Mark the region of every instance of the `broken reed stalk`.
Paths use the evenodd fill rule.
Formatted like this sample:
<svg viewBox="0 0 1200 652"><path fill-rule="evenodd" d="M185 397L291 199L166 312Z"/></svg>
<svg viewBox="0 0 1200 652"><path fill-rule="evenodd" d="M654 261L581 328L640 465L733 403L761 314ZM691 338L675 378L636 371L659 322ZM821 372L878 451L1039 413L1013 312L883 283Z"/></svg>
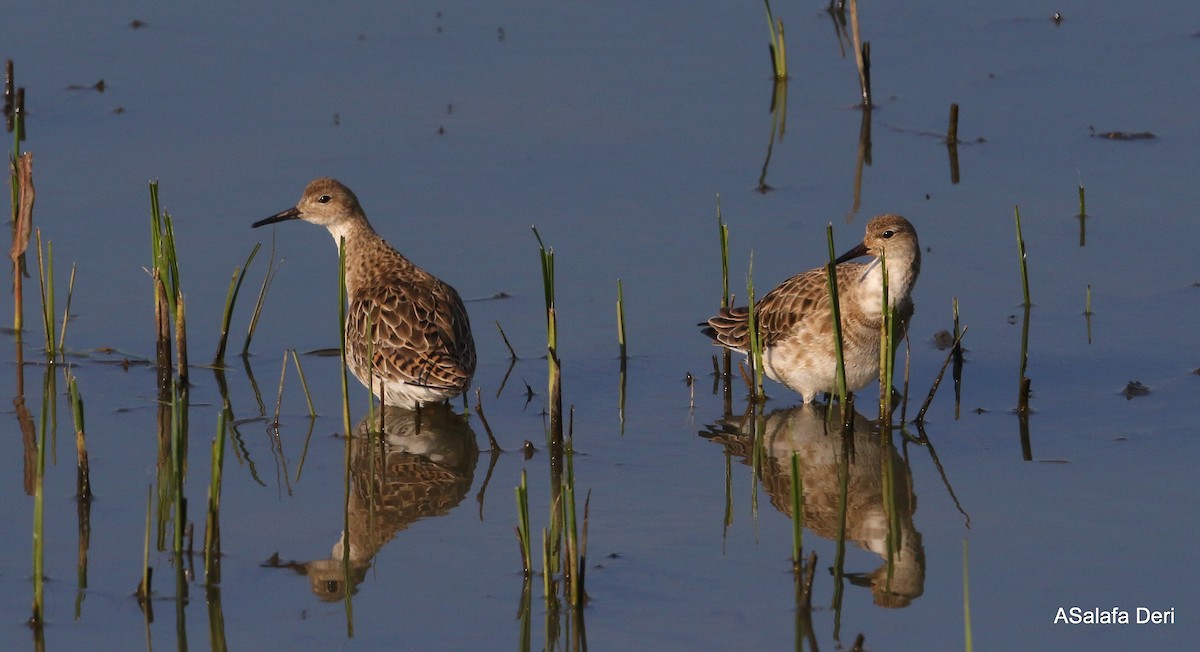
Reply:
<svg viewBox="0 0 1200 652"><path fill-rule="evenodd" d="M718 193L717 198L717 220L721 259L722 279L722 299L721 308L728 308L730 303L729 280L729 229L727 224L723 221L720 202L720 196Z"/></svg>
<svg viewBox="0 0 1200 652"><path fill-rule="evenodd" d="M1017 410L1019 414L1027 414L1031 381L1026 375L1028 359L1028 335L1031 306L1027 269L1027 261L1026 250L1021 227L1019 206L1014 206L1017 239L1024 300L1024 313L1020 359L1019 389Z"/></svg>
<svg viewBox="0 0 1200 652"><path fill-rule="evenodd" d="M308 386L299 360L296 352L293 348L291 354L305 397L310 416L314 418L317 416Z"/></svg>
<svg viewBox="0 0 1200 652"><path fill-rule="evenodd" d="M747 290L749 299L748 310L748 329L751 359L752 363L752 373L754 384L751 390L753 398L758 402L765 401L766 397L763 387L763 344L757 322L756 307L756 299L753 281L753 252L751 252L750 261L747 277Z"/></svg>
<svg viewBox="0 0 1200 652"><path fill-rule="evenodd" d="M241 352L243 356L247 355L250 345L260 319L266 296L268 290L278 269L274 264L275 255L274 238L273 234L271 252L269 257L267 270L258 295Z"/></svg>
<svg viewBox="0 0 1200 652"><path fill-rule="evenodd" d="M32 212L35 196L35 191L32 181L32 153L28 152L18 157L19 141L14 150L15 174L12 179L13 223L13 237L10 258L12 262L14 307L14 317L13 328L17 337L21 337L24 322L23 313L23 280L25 273L25 253L28 247L32 228Z"/></svg>
<svg viewBox="0 0 1200 652"><path fill-rule="evenodd" d="M873 106L871 99L870 68L870 42L862 42L859 29L858 8L857 0L849 0L852 38L861 90L863 108L869 108Z"/></svg>
<svg viewBox="0 0 1200 652"><path fill-rule="evenodd" d="M915 420L918 424L923 423L925 419L925 415L939 387L945 372L950 363L957 355L961 356L961 339L969 328L964 326L955 337L953 344L931 387L927 396L919 411Z"/></svg>
<svg viewBox="0 0 1200 652"><path fill-rule="evenodd" d="M496 320L495 324L504 343L510 354L510 360L516 361L515 360L519 359L514 349L505 334L498 320Z"/></svg>
<svg viewBox="0 0 1200 652"><path fill-rule="evenodd" d="M617 323L620 358L622 369L624 369L627 358L626 333L624 316L623 293L622 283L620 279L617 280L617 299L616 303Z"/></svg>
<svg viewBox="0 0 1200 652"><path fill-rule="evenodd" d="M206 584L211 585L219 581L220 544L219 513L221 496L226 425L229 412L228 407L224 407L218 412L217 430L212 446L212 468L209 486L204 548L205 576Z"/></svg>
<svg viewBox="0 0 1200 652"><path fill-rule="evenodd" d="M790 459L792 479L791 502L792 509L793 561L793 571L798 573L802 567L802 559L803 537L802 533L803 521L803 491L799 463L798 452L793 452Z"/></svg>
<svg viewBox="0 0 1200 652"><path fill-rule="evenodd" d="M834 336L834 344L837 363L837 385L839 402L844 412L846 406L848 392L847 388L844 355L844 344L841 326L836 257L834 244L832 223L828 223L827 228L827 239L829 254L829 262L827 266L827 282L831 304L832 328Z"/></svg>
<svg viewBox="0 0 1200 652"><path fill-rule="evenodd" d="M86 446L84 411L84 404L77 385L76 377L69 370L67 373L68 393L76 435L77 455L77 499L88 502L92 497L90 482L90 468Z"/></svg>
<svg viewBox="0 0 1200 652"><path fill-rule="evenodd" d="M959 143L957 134L958 132L959 105L953 102L950 106L949 121L946 139L946 144L955 144Z"/></svg>
<svg viewBox="0 0 1200 652"><path fill-rule="evenodd" d="M185 306L184 296L181 292L177 298L177 311L175 317L175 336L177 367L178 379L181 386L185 387L189 384L188 361L187 348Z"/></svg>
<svg viewBox="0 0 1200 652"><path fill-rule="evenodd" d="M242 284L245 278L245 273L262 245L256 243L245 262L242 266L234 269L228 290L223 315L218 347L213 360L213 366L223 367L232 313Z"/></svg>
<svg viewBox="0 0 1200 652"><path fill-rule="evenodd" d="M770 51L774 77L778 80L784 80L788 78L786 58L786 52L783 21L774 17L768 0L764 0L770 35Z"/></svg>
<svg viewBox="0 0 1200 652"><path fill-rule="evenodd" d="M527 583L532 573L531 542L530 538L527 485L526 473L523 468L521 475L521 482L515 489L517 505L518 524L516 528L524 575Z"/></svg>

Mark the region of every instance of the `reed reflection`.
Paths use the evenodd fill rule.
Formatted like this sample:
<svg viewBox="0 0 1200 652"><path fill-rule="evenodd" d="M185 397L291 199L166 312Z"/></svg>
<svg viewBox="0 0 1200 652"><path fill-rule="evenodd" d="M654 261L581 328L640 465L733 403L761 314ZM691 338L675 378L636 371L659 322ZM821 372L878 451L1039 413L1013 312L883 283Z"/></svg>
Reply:
<svg viewBox="0 0 1200 652"><path fill-rule="evenodd" d="M895 447L882 439L874 423L855 411L849 438L843 439L836 414L827 419L825 405L803 404L772 412L762 417L759 478L772 506L792 519L792 453L797 453L801 478L803 525L817 535L836 542L840 525L841 469L847 468L845 539L880 556L884 562L872 572L846 575L853 584L870 587L876 604L888 608L904 608L923 593L925 577L925 556L921 536L912 522L916 507L910 469ZM751 416L726 418L699 434L718 443L745 464L753 465L755 446Z"/></svg>

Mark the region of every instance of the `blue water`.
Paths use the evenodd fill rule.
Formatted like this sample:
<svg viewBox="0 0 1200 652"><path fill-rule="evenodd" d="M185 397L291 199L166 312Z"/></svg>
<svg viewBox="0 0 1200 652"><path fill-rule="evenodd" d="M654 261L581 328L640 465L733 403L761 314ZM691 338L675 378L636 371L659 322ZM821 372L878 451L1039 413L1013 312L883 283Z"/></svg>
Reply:
<svg viewBox="0 0 1200 652"><path fill-rule="evenodd" d="M227 375L239 432L226 463L222 524L224 560L219 603L205 599L201 554L180 611L169 553L152 553L157 597L149 636L155 648L210 646L215 628L232 649L506 649L520 646L520 578L512 488L527 471L534 530L545 525L549 499L546 451L525 462L518 451L525 439L544 450L544 316L534 225L555 251L564 402L575 407L576 486L591 492L585 640L597 649L776 649L798 645L789 520L739 455L730 452L727 502L725 448L698 434L722 418L721 398L710 394L711 348L693 327L718 305L717 197L731 232L731 283L740 297L751 252L759 291L825 259L825 225L833 222L839 250L853 245L870 215L898 211L915 223L926 251L911 333L911 416L943 362L931 336L951 326L951 299L958 297L968 350L958 419L947 381L929 413L927 431L969 527L925 448L897 443L877 459L908 460L910 519L925 558L919 593L902 608L878 607L869 587L846 584L840 618L832 605L834 544L810 525L804 545L818 553L811 628L822 650L863 635L869 649L958 649L964 645L963 542L968 541L971 630L979 649L1186 647L1197 636L1193 565L1197 391L1196 152L1200 151L1198 7L1178 3L967 6L925 2L863 8L862 33L872 46L871 157L855 190L860 138L857 74L821 4L773 7L786 24L789 66L786 130L771 149L766 195L755 191L773 132L767 34L761 7L728 5L416 3L327 7L231 3L200 9L130 3L93 9L31 5L12 10L3 50L25 89L38 195L34 223L53 244L60 310L69 265L79 265L66 346L82 353L109 346L120 353L75 359L86 411L94 493L86 591L79 592L72 426L63 400L46 481L47 649L125 650L147 645L145 619L131 595L140 577L146 491L156 481L155 372L97 360L153 356L147 181L157 179L177 232L193 363L211 359L230 273L262 241L236 313L231 347L239 350L273 237L278 269L249 358L255 386L237 361ZM336 360L301 357L319 416L311 423L293 368L287 371L278 441L271 429L283 352L337 346L335 248L322 230L298 222L255 232L249 224L292 205L310 177L335 175L355 190L379 232L467 298L481 359L476 382L503 453L492 468L486 450L440 506L376 524L385 539L365 565L351 604L321 600L299 568L330 557L344 525L344 441ZM32 500L23 491L20 434L11 413L1 492L0 648L30 646ZM211 442L221 399L210 370L193 369L188 498L200 548ZM1034 391L1026 462L1016 416L1022 307L1013 212L1020 205L1032 292L1028 374ZM1053 625L1058 607L1175 609L1175 625ZM630 354L624 424L619 417L615 306L617 278L623 281ZM952 183L943 134L951 102L960 106L959 183ZM532 597L532 648L569 645L565 630L549 643L539 581ZM845 570L869 575L883 559L850 537ZM26 398L36 417L41 407L42 366L25 367ZM6 335L2 391L16 395L14 347ZM509 358L493 322L499 321L521 358L497 397ZM1152 141L1094 139L1093 131L1154 132ZM793 407L797 398L773 384L767 412ZM1080 246L1078 185L1087 190L1086 246ZM351 387L353 422L368 410L364 390ZM38 359L37 326L26 332L25 357ZM1120 391L1136 379L1152 391L1129 400ZM36 279L28 280L26 311L34 323ZM867 420L875 416L869 387L857 407ZM468 423L485 450L484 427L474 415ZM1092 287L1091 342L1083 312ZM105 80L105 92L69 89Z"/></svg>

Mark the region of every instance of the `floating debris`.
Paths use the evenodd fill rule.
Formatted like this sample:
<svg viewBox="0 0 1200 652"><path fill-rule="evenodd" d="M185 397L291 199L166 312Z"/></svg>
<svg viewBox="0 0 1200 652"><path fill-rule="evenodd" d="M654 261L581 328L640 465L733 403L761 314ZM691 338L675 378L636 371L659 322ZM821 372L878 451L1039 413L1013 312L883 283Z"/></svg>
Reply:
<svg viewBox="0 0 1200 652"><path fill-rule="evenodd" d="M1148 395L1151 391L1149 387L1143 384L1139 381L1130 381L1122 391L1122 393L1128 400L1135 397Z"/></svg>
<svg viewBox="0 0 1200 652"><path fill-rule="evenodd" d="M128 25L130 28L135 30L143 28L147 26L147 23L139 19L133 19Z"/></svg>
<svg viewBox="0 0 1200 652"><path fill-rule="evenodd" d="M73 84L68 86L67 89L70 90L83 91L94 90L100 93L104 92L106 88L106 83L104 79L100 79L96 84L86 85Z"/></svg>
<svg viewBox="0 0 1200 652"><path fill-rule="evenodd" d="M1143 140L1156 139L1157 137L1154 133L1146 131L1138 132L1113 131L1097 133L1094 127L1088 127L1091 132L1091 137L1113 140Z"/></svg>

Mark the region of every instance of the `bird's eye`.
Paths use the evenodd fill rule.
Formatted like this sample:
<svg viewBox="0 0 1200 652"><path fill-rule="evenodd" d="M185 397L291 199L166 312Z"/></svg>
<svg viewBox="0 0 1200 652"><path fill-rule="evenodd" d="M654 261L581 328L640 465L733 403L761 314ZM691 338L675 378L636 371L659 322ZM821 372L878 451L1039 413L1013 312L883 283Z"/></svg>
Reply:
<svg viewBox="0 0 1200 652"><path fill-rule="evenodd" d="M326 194L319 196L318 201L320 203L328 203L332 199L331 195L327 194Z"/></svg>
<svg viewBox="0 0 1200 652"><path fill-rule="evenodd" d="M892 230L888 230L884 232L883 232L882 236L883 238L888 239L892 237L896 233Z"/></svg>

